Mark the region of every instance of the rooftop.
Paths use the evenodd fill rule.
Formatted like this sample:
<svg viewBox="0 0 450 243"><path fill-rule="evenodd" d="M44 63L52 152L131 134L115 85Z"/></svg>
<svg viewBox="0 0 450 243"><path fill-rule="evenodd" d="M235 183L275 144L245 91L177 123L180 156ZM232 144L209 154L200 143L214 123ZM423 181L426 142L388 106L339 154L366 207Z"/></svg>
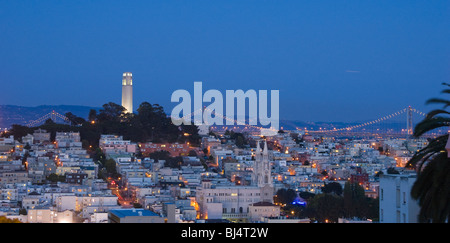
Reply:
<svg viewBox="0 0 450 243"><path fill-rule="evenodd" d="M131 216L159 216L159 215L149 210L142 209L138 209L134 208L135 209L118 209L110 210L110 212L120 218Z"/></svg>
<svg viewBox="0 0 450 243"><path fill-rule="evenodd" d="M253 203L252 206L276 206L276 205L269 202L255 202L257 203Z"/></svg>

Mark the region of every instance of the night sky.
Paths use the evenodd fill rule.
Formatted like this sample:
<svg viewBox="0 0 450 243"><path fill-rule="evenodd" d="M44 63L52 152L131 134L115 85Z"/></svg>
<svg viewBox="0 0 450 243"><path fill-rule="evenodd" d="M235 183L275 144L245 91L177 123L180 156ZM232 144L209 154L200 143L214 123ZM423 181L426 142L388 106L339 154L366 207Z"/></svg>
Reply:
<svg viewBox="0 0 450 243"><path fill-rule="evenodd" d="M283 1L245 0L125 1L54 1L0 0L0 73L1 87L0 104L29 106L48 105L82 105L99 107L108 102L121 103L121 78L123 72L133 72L134 108L144 101L162 105L169 114L175 103L170 102L171 93L178 89L185 89L193 93L193 81L203 81L203 90L218 89L225 95L225 90L280 90L280 119L315 121L353 121L377 118L404 108L410 105L425 112L438 107L424 104L431 97L441 97L442 82L450 82L450 1L378 0Z"/></svg>

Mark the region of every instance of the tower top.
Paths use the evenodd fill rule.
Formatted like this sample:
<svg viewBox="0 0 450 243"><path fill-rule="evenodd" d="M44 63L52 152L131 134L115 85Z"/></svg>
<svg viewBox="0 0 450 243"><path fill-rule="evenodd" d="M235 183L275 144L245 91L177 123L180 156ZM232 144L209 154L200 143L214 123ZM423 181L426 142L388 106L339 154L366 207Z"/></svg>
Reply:
<svg viewBox="0 0 450 243"><path fill-rule="evenodd" d="M124 72L123 75L122 81L122 85L132 85L132 73L130 72Z"/></svg>
<svg viewBox="0 0 450 243"><path fill-rule="evenodd" d="M266 155L268 154L268 149L267 142L268 141L264 140L264 147L263 154Z"/></svg>

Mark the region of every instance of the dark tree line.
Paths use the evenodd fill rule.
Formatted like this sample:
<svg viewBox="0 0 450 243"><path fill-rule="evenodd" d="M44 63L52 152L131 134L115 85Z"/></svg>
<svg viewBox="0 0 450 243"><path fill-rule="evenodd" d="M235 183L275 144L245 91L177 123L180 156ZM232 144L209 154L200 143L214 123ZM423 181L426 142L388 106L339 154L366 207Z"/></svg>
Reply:
<svg viewBox="0 0 450 243"><path fill-rule="evenodd" d="M165 161L164 166L167 167L173 168L177 168L179 169L183 163L183 158L180 156L172 157L170 154L170 152L161 150L162 151L157 151L149 154L149 158L153 159L156 161L163 160Z"/></svg>
<svg viewBox="0 0 450 243"><path fill-rule="evenodd" d="M234 139L235 141L236 146L240 148L244 148L245 146L249 144L249 143L244 134L232 131L226 130L224 134L225 135L229 135L231 139Z"/></svg>
<svg viewBox="0 0 450 243"><path fill-rule="evenodd" d="M377 220L379 207L378 200L365 196L364 188L356 183L346 182L344 189L339 183L333 182L324 185L322 189L322 193L318 194L314 194L306 192L300 192L298 196L305 200L307 204L293 204L293 202L297 197L297 193L291 189L280 189L274 198L274 202L282 204L282 211L287 215L303 218L310 218L315 221L320 222L337 222L339 218L353 218Z"/></svg>
<svg viewBox="0 0 450 243"><path fill-rule="evenodd" d="M65 114L68 119L70 124L57 124L49 119L43 125L36 127L28 127L16 124L12 125L12 129L1 135L6 136L14 135L15 140L19 140L24 136L32 133L39 128L46 130L51 133L51 141L54 141L56 132L66 132L70 131L79 132L84 148L97 148L101 134L110 134L121 135L126 140L130 140L133 142L156 142L154 143L167 142L171 143L176 142L184 143L189 141L191 145L196 146L200 144L200 137L198 134L198 127L194 125L183 125L177 126L173 124L171 120L164 111L163 107L157 104L151 104L147 102L141 103L136 113L125 113L125 108L112 102L103 105L99 111L93 110L90 111L87 120L77 116L69 112Z"/></svg>
<svg viewBox="0 0 450 243"><path fill-rule="evenodd" d="M317 195L308 200L307 213L308 217L312 218L320 222L337 222L339 218L353 218L377 220L379 207L378 200L365 196L365 192L363 187L356 183L346 182L343 190L338 188L341 186L337 183L331 183L326 185L323 189L323 193Z"/></svg>

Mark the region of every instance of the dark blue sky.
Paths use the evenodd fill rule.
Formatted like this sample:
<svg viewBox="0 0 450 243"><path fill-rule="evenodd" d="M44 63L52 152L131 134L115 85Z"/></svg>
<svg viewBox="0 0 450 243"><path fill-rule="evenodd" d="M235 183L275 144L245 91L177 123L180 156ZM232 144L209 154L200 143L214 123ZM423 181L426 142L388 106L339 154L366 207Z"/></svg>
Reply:
<svg viewBox="0 0 450 243"><path fill-rule="evenodd" d="M177 89L186 89L193 92L193 81L202 81L204 90L217 89L224 93L228 89L280 90L280 118L313 121L351 121L377 118L411 105L424 112L437 107L423 104L428 98L440 96L441 82L450 82L450 1L379 0L329 1L279 1L249 0L133 1L29 1L1 0L0 5L0 72L1 88L0 103L30 106L58 104L99 106L110 101L121 104L121 74L127 71L133 72L135 107L143 101L160 104L169 112L175 104L170 102L170 95Z"/></svg>

